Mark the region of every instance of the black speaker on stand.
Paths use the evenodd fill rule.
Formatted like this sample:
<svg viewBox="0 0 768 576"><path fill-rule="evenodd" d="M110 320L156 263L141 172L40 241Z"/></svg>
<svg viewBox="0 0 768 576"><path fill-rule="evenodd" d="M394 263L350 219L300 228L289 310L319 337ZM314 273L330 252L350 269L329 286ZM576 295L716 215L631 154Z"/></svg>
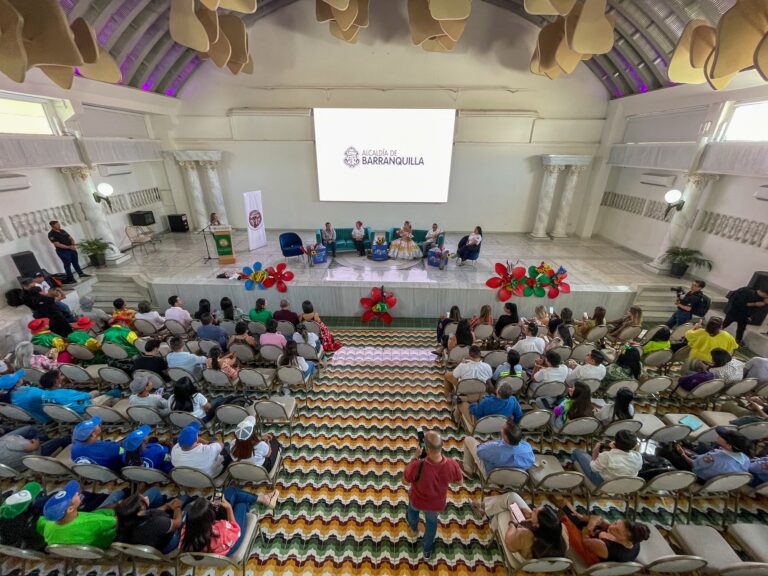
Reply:
<svg viewBox="0 0 768 576"><path fill-rule="evenodd" d="M21 277L26 278L30 278L34 276L34 274L41 270L41 268L34 254L30 250L22 252L11 254L11 257L18 270Z"/></svg>
<svg viewBox="0 0 768 576"><path fill-rule="evenodd" d="M155 220L154 215L152 211L136 211L128 214L132 225L135 226L149 226L154 224Z"/></svg>
<svg viewBox="0 0 768 576"><path fill-rule="evenodd" d="M169 214L168 217L169 227L171 232L189 232L189 226L186 214Z"/></svg>

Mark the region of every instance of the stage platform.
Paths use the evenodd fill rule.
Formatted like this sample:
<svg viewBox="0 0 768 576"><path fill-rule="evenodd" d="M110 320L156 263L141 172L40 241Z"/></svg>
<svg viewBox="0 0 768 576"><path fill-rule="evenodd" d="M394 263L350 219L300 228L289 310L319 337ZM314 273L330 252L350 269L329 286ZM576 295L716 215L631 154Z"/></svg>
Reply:
<svg viewBox="0 0 768 576"><path fill-rule="evenodd" d="M202 236L190 233L170 233L163 236L156 252L142 253L137 248L130 262L106 269L109 273L136 277L145 280L158 307L163 310L170 295L180 294L189 309L194 309L199 298L209 298L216 308L221 297L228 296L243 309L250 309L257 297L266 297L269 307L275 309L282 297L289 299L294 309L299 309L301 301L309 298L321 314L336 316L357 316L362 312L358 299L368 295L372 287L383 285L399 299L394 316L422 318L435 318L455 304L468 314L478 311L482 304L491 303L497 316L501 308L495 292L484 285L491 275L496 262L509 260L526 266L546 261L556 267L562 265L567 269L572 291L553 300L546 298L515 298L521 315L529 316L536 305L570 306L577 314L601 304L607 308L609 317L619 317L632 302L640 284L674 285L680 281L647 273L641 266L648 258L599 238L550 241L535 241L523 234L487 234L484 239L481 256L474 267L469 264L459 267L452 258L446 270L426 266L426 261L390 261L378 263L349 252L339 254L336 261L309 267L305 259L291 258L286 263L295 276L284 296L274 289L246 291L243 282L215 278L222 272L239 269L259 261L266 267L285 261L279 250L278 237L281 231L268 231L268 245L252 252L248 250L247 234L237 230L233 236L237 258L237 266L220 266L216 260L204 263L205 249ZM462 234L448 233L445 241L449 249L454 248ZM306 242L314 241L314 231L298 231Z"/></svg>

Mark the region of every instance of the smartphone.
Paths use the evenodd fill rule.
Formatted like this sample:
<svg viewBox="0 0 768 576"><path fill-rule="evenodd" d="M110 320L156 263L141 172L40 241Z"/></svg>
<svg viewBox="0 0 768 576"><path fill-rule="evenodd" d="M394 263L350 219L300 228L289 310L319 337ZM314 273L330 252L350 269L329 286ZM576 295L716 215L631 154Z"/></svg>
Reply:
<svg viewBox="0 0 768 576"><path fill-rule="evenodd" d="M555 307L551 306L549 308L549 314L552 315L554 314L554 308Z"/></svg>
<svg viewBox="0 0 768 576"><path fill-rule="evenodd" d="M589 318L589 316L587 312L584 312L583 314L583 318L584 320L588 320Z"/></svg>
<svg viewBox="0 0 768 576"><path fill-rule="evenodd" d="M419 430L417 433L417 437L419 442L419 445L424 445L425 435L423 430Z"/></svg>
<svg viewBox="0 0 768 576"><path fill-rule="evenodd" d="M510 513L517 524L521 523L525 521L525 517L517 503L514 503L509 506Z"/></svg>
<svg viewBox="0 0 768 576"><path fill-rule="evenodd" d="M647 333L649 331L646 329L644 329L639 333L638 338L639 339L643 339Z"/></svg>

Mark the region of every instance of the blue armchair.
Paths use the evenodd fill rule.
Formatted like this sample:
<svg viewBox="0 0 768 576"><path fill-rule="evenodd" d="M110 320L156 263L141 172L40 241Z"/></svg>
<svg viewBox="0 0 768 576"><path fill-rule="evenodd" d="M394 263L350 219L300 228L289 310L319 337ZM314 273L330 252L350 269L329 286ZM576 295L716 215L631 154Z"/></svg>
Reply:
<svg viewBox="0 0 768 576"><path fill-rule="evenodd" d="M283 255L285 258L296 256L302 257L303 253L303 243L301 238L298 234L291 232L288 232L280 234L279 239L280 248Z"/></svg>
<svg viewBox="0 0 768 576"><path fill-rule="evenodd" d="M471 248L465 255L465 260L472 262L472 265L475 266L476 262L479 258L480 251L482 243L481 241L479 244ZM468 235L465 235L459 242L457 252L461 250L464 246L465 247L468 241Z"/></svg>

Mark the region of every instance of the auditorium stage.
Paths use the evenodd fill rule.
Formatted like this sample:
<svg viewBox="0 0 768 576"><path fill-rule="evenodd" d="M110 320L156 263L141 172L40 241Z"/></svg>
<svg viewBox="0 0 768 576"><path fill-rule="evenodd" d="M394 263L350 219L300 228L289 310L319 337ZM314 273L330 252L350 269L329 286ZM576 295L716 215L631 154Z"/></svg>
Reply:
<svg viewBox="0 0 768 576"><path fill-rule="evenodd" d="M498 314L501 307L494 291L485 286L485 281L494 274L493 267L497 261L517 261L526 266L546 261L555 267L562 265L567 269L572 291L553 300L546 298L514 298L522 315L530 315L536 305L570 306L577 313L601 305L607 308L609 317L618 317L632 302L640 284L679 284L676 280L644 272L641 265L649 259L602 239L572 239L553 241L535 241L523 234L485 234L480 258L474 267L468 264L458 268L452 258L446 270L426 266L426 261L375 263L352 252L339 254L337 262L309 267L304 259L290 258L287 267L295 275L284 296L274 289L246 291L243 282L215 278L219 273L252 265L256 260L269 267L285 260L280 253L278 242L279 231L268 231L268 246L249 253L247 236L244 231L236 231L233 236L238 265L221 267L217 261L203 262L205 247L201 236L189 233L171 233L163 235L157 251L144 254L137 248L133 259L104 272L138 277L146 281L156 303L163 309L169 295L178 294L185 300L185 308L194 309L199 298L209 298L216 308L221 297L228 296L243 309L251 308L256 297L266 297L270 308L277 308L279 299L286 296L297 310L304 299L310 299L321 314L336 316L357 316L362 313L358 299L369 294L371 287L383 285L399 299L393 315L404 317L437 317L456 303L463 311L474 312L484 303L495 303L494 314ZM449 249L455 248L461 233L447 233L445 242ZM314 242L314 231L299 231L305 243Z"/></svg>

